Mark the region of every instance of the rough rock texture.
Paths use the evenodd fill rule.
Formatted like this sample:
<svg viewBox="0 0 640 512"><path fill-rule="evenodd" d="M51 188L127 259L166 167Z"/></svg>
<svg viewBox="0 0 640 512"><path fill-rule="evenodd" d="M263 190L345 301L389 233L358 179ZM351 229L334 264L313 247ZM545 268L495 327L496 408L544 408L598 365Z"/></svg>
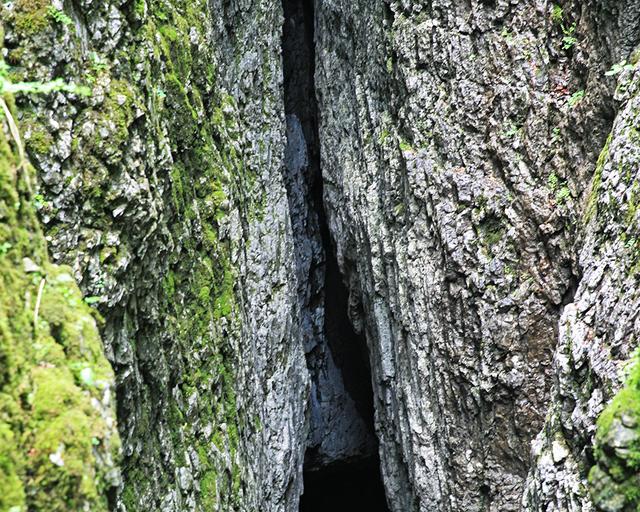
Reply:
<svg viewBox="0 0 640 512"><path fill-rule="evenodd" d="M606 403L624 379L622 369L638 345L638 310L640 303L638 288L639 253L637 244L638 164L640 153L635 135L640 107L637 67L629 65L619 76L616 99L619 103L619 112L595 169L583 215L583 233L579 246L579 260L582 278L573 302L565 307L559 326L559 337L554 362L557 379L545 428L534 444L535 462L524 503L534 509L577 511L595 510L585 487L585 475L592 463L591 452L597 419ZM596 458L599 464L589 474L596 509L610 511L635 510L639 503L637 473L638 451L636 425L637 410L637 375L598 421Z"/></svg>
<svg viewBox="0 0 640 512"><path fill-rule="evenodd" d="M123 488L119 494L118 510L291 510L297 508L306 436L307 371L298 333L297 302L287 198L282 179L285 134L280 51L282 16L279 1L75 1L20 0L2 5L6 59L23 79L61 78L90 85L93 94L85 98L61 93L20 101L21 126L39 177L39 210L54 261L70 264L84 292L96 301L106 321L102 333L118 382L118 414L123 443Z"/></svg>
<svg viewBox="0 0 640 512"><path fill-rule="evenodd" d="M637 1L456 0L17 0L0 5L4 60L13 66L11 79L47 80L60 77L89 86L90 96L65 93L18 98L16 110L29 156L37 170L35 201L53 262L69 265L87 299L105 317L100 331L117 381L117 411L123 444L122 485L110 495L115 510L297 512L303 472L367 457L378 447L387 498L393 512L634 510L638 503L638 367L622 371L638 343L638 146L640 5ZM0 497L21 505L40 498L24 474L31 451L3 449L16 430L4 424L29 416L28 402L0 407L0 475L18 491ZM71 355L58 350L72 410L92 418L87 398L101 399ZM2 249L0 258L10 258L0 304L15 311L18 295L37 293L15 249ZM1 309L0 363L13 356L32 323L27 313L14 317ZM93 449L83 436L74 449L87 455L72 475L113 472L106 433ZM88 487L52 483L50 488L97 510L106 508L102 478L88 478ZM33 264L53 276L50 291L76 302L83 319L87 312L66 273L48 265L42 246ZM16 402L16 380L42 370L36 346L0 382ZM51 346L70 344L42 303L43 334ZM49 443L33 465L59 462L64 453ZM37 230L31 214L1 232L5 238L24 225L31 234ZM377 439L371 434L371 380ZM108 366L91 352L108 382ZM362 362L362 339L368 348L368 364ZM88 419L83 434L96 426Z"/></svg>
<svg viewBox="0 0 640 512"><path fill-rule="evenodd" d="M36 216L32 186L34 170L23 158L15 130L10 130L9 114L3 110L0 126L0 510L15 512L30 510L86 510L109 511L108 496L120 482L117 464L120 446L115 419L114 374L106 358L91 309L84 301L68 268L51 264L48 258L45 241Z"/></svg>
<svg viewBox="0 0 640 512"><path fill-rule="evenodd" d="M307 469L318 469L326 465L370 457L376 451L371 393L366 365L366 350L348 320L345 288L341 280L327 226L322 200L322 187L314 83L314 10L312 1L286 0L284 6L283 46L284 97L287 116L287 147L285 155L285 182L287 187L294 242L300 311L300 329L311 380L309 439L305 464Z"/></svg>
<svg viewBox="0 0 640 512"><path fill-rule="evenodd" d="M613 63L627 57L637 42L637 3L563 2L560 10L548 2L454 2L450 1L340 2L324 0L317 6L317 79L326 209L340 264L350 284L353 322L365 332L370 349L376 399L376 420L387 496L394 510L565 510L575 493L585 496L586 465L565 466L566 475L548 484L538 465L532 470L524 506L522 502L530 461L530 442L542 428L554 376L553 357L560 317L566 320L575 306L567 307L587 262L573 255L580 247L584 199L612 119L614 79L603 76ZM576 424L576 454L593 435ZM554 446L546 426L535 455ZM559 464L568 459L563 445L556 451ZM621 359L632 344L626 339Z"/></svg>

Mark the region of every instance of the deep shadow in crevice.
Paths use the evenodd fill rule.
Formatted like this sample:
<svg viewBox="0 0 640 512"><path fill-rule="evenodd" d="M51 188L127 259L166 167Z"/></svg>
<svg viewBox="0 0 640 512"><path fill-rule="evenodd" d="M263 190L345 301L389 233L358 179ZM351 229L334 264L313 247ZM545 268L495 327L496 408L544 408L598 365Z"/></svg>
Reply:
<svg viewBox="0 0 640 512"><path fill-rule="evenodd" d="M352 512L356 511L377 512L388 512L383 486L379 474L379 461L374 457L357 463L343 464L336 464L317 471L306 471L304 476L305 486L305 492L302 497L300 505L300 512Z"/></svg>
<svg viewBox="0 0 640 512"><path fill-rule="evenodd" d="M295 237L311 236L316 241L320 238L324 258L313 263L323 270L317 274L312 265L308 272L311 281L321 274L322 293L317 296L323 300L324 321L322 346L314 348L316 352L330 351L332 359L340 372L345 391L353 401L358 415L364 420L365 428L361 430L363 438L354 440L356 446L363 445L368 449L348 455L348 459L330 463L318 456L318 446L309 446L305 457L304 490L300 506L300 512L333 512L363 510L370 512L388 512L384 489L381 479L377 442L375 443L373 396L368 354L364 338L355 332L348 316L348 292L338 265L324 210L317 107L315 92L314 0L283 0L284 20L282 47L284 79L284 101L288 124L295 116L303 133L307 159L305 166L288 162L285 181L287 185ZM307 208L295 207L303 189ZM309 351L308 362L313 380L312 359L322 356ZM318 226L309 233L309 227L315 225L314 214ZM304 247L308 240L296 240ZM292 149L300 139L292 139ZM298 270L308 268L298 262ZM312 303L307 303L305 307L313 307Z"/></svg>

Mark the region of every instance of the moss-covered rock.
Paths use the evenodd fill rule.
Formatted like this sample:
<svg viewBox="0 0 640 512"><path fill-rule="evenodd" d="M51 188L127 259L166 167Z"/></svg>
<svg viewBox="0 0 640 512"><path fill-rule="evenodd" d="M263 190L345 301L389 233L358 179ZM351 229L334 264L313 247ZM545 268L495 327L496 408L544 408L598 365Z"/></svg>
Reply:
<svg viewBox="0 0 640 512"><path fill-rule="evenodd" d="M302 407L287 412L281 389L295 378L301 404L306 372L300 347L293 342L291 272L285 190L280 178L284 140L280 60L281 16L279 0L253 3L168 0L81 2L44 2L32 14L44 14L42 29L25 31L25 1L0 4L9 58L22 80L46 80L58 77L92 87L88 97L59 94L19 99L20 124L25 134L25 147L37 171L36 206L52 260L68 266L103 317L102 336L117 378L118 416L123 444L122 483L115 500L119 509L182 511L256 509L270 499L274 507L298 497L289 480L297 477L303 442L292 458L290 440L274 434L256 437L250 418L258 415L266 430L290 431L304 439ZM285 469L265 464L258 455L276 447L292 461ZM53 4L65 12L50 15ZM275 481L278 491L263 482ZM278 357L278 370L270 363Z"/></svg>
<svg viewBox="0 0 640 512"><path fill-rule="evenodd" d="M596 464L589 473L589 482L593 500L598 509L608 512L631 511L640 510L640 353L637 353L631 361L627 380L624 386L615 396L599 417L595 452Z"/></svg>
<svg viewBox="0 0 640 512"><path fill-rule="evenodd" d="M25 162L21 162L8 139L7 119L3 119L0 134L0 510L27 511L108 510L107 491L118 484L119 476L116 466L119 444L113 409L114 375L104 355L94 313L84 301L69 268L50 264L47 254L44 237L37 222L33 195L29 191L28 180L33 178L32 168Z"/></svg>

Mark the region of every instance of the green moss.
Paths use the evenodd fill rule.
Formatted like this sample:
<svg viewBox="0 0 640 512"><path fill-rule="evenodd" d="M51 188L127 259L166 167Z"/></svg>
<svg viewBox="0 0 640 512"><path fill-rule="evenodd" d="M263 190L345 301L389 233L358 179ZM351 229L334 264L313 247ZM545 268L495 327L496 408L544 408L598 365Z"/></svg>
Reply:
<svg viewBox="0 0 640 512"><path fill-rule="evenodd" d="M134 112L136 108L144 112L144 108L135 97L135 92L129 84L122 80L112 80L107 89L105 98L102 104L96 109L87 109L79 116L74 124L74 129L72 142L73 160L78 169L84 170L85 176L84 183L88 190L100 187L103 181L108 178L108 172L103 166L108 165L115 165L121 161L123 145L129 140L129 129L134 120Z"/></svg>
<svg viewBox="0 0 640 512"><path fill-rule="evenodd" d="M234 290L234 279L231 270L227 266L224 270L222 279L219 284L214 305L214 314L216 318L220 318L229 316L232 310L235 299Z"/></svg>
<svg viewBox="0 0 640 512"><path fill-rule="evenodd" d="M602 509L633 510L640 508L640 352L636 352L632 359L625 384L598 418L597 426L595 456L596 464L589 472L589 483L592 496L596 505Z"/></svg>
<svg viewBox="0 0 640 512"><path fill-rule="evenodd" d="M29 137L25 137L25 145L28 150L40 154L45 154L49 152L53 144L53 138L49 132L40 124L36 122L27 123L23 123L23 131L29 133Z"/></svg>
<svg viewBox="0 0 640 512"><path fill-rule="evenodd" d="M51 4L49 0L17 0L15 6L15 17L14 21L16 29L22 36L30 36L41 32L49 27L50 23L48 13L48 9Z"/></svg>
<svg viewBox="0 0 640 512"><path fill-rule="evenodd" d="M162 25L159 30L161 35L166 39L171 42L175 42L178 41L178 32L172 26L168 25Z"/></svg>
<svg viewBox="0 0 640 512"><path fill-rule="evenodd" d="M214 470L209 470L204 472L200 480L201 494L201 504L204 510L215 510L217 503L217 476Z"/></svg>
<svg viewBox="0 0 640 512"><path fill-rule="evenodd" d="M597 207L599 190L602 179L602 174L604 167L609 155L609 150L612 138L612 134L610 134L606 142L604 147L599 156L593 178L592 180L590 192L588 197L587 204L583 218L583 222L586 224L597 215Z"/></svg>
<svg viewBox="0 0 640 512"><path fill-rule="evenodd" d="M504 238L505 232L505 228L500 219L489 215L479 224L479 231L483 247L486 249L489 255L493 255L495 246Z"/></svg>
<svg viewBox="0 0 640 512"><path fill-rule="evenodd" d="M0 132L0 202L3 220L0 229L0 246L9 247L0 256L0 420L0 510L16 507L32 510L107 510L106 487L109 480L105 474L112 469L104 460L116 458L119 447L115 430L92 404L92 400L102 400L102 389L113 381L113 373L105 358L94 320L67 268L48 264L43 235L38 226L32 201L21 182L32 169L28 166L17 173L16 159L7 141L4 128ZM23 258L28 258L39 267L29 272L24 270ZM96 380L79 379L90 374Z"/></svg>
<svg viewBox="0 0 640 512"><path fill-rule="evenodd" d="M632 226L635 220L637 211L640 204L640 183L636 181L633 184L630 191L630 195L629 199L627 203L627 210L624 221L626 226Z"/></svg>
<svg viewBox="0 0 640 512"><path fill-rule="evenodd" d="M118 80L111 83L104 105L103 118L113 125L109 126L111 133L110 142L115 145L119 146L129 139L129 127L133 120L133 108L134 104L133 93L129 84L124 81Z"/></svg>
<svg viewBox="0 0 640 512"><path fill-rule="evenodd" d="M257 171L246 166L242 145L248 146L234 98L216 87L215 59L193 43L194 34L205 34L208 4L205 0L190 2L151 2L135 0L123 6L132 38L125 53L92 54L68 65L85 70L96 89L106 94L79 106L73 125L72 156L65 164L80 175L82 206L97 229L107 229L112 223L113 178L133 154L128 146L134 133L146 147L155 147L163 155L154 161L166 162L152 169L163 185L152 192L167 195L161 199L166 209L158 214L169 222L157 233L169 240L164 275L151 292L159 299L158 324L152 324L143 336L163 336L183 357L171 359L177 381L150 397L145 387L135 390L141 406L133 436L141 450L125 460L122 500L129 510L139 509L142 500L148 500L151 490L175 488L174 472L169 466L185 465L189 447L196 447L202 464L194 476L200 482L199 509L236 510L243 479L239 447L243 425L235 394L235 352L230 342L240 328L230 244L222 227L230 205L240 207L243 223L252 221L264 210L265 194L253 200ZM67 285L50 281L47 266L47 279L38 336L48 340L38 350L64 372L63 388L54 390L67 407L100 389L85 382L82 371L89 369L99 382L102 368L90 350L75 341L83 329L54 303L70 304L69 299L82 307L82 299ZM82 413L73 419L78 426L74 434L83 439L96 427L83 407L73 407ZM120 256L114 247L97 248L106 273ZM84 441L66 447L62 456L77 459L89 447ZM29 150L37 154L47 152L47 137L35 137ZM76 468L54 485L79 485ZM56 439L65 432L53 427L48 449L57 448ZM148 478L149 467L170 458L166 468L154 467L154 478ZM39 408L51 412L49 398L40 395ZM195 397L190 414L186 417L185 397ZM31 298L37 293L40 275L30 284ZM212 425L211 438L204 439L202 424ZM134 350L142 338L131 339ZM0 380L4 361L0 351ZM157 424L163 424L161 440ZM39 265L46 260L32 257ZM16 366L12 363L7 380ZM160 446L170 452L160 454ZM13 246L6 254L13 257Z"/></svg>
<svg viewBox="0 0 640 512"><path fill-rule="evenodd" d="M134 7L134 13L140 18L141 18L145 15L146 11L146 0L135 0Z"/></svg>
<svg viewBox="0 0 640 512"><path fill-rule="evenodd" d="M406 141L402 139L400 139L399 142L399 148L404 152L413 152L414 150L412 146Z"/></svg>
<svg viewBox="0 0 640 512"><path fill-rule="evenodd" d="M24 486L20 476L21 468L20 459L15 452L16 440L13 432L8 424L0 422L0 510L9 510L13 507L25 508L26 500Z"/></svg>
<svg viewBox="0 0 640 512"><path fill-rule="evenodd" d="M163 286L164 292L168 300L173 300L175 293L175 277L173 272L169 271L165 277L163 281Z"/></svg>

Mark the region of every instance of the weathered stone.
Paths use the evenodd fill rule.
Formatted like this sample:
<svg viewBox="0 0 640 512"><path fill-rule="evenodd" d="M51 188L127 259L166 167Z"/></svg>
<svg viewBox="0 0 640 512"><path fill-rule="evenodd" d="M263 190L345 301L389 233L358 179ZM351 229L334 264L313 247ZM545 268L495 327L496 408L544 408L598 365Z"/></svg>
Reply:
<svg viewBox="0 0 640 512"><path fill-rule="evenodd" d="M638 143L640 10L638 1L408 0L237 0L17 1L1 5L5 60L14 66L10 80L47 80L58 77L91 87L90 97L66 91L16 98L26 152L37 168L34 201L53 262L69 264L87 299L100 310L105 351L116 372L119 426L123 441L123 483L114 499L117 510L297 512L303 471L368 459L378 449L387 498L393 512L630 510L638 502L638 381L623 370L640 338ZM35 277L47 265L27 254L15 266ZM56 443L46 457L56 468L68 467L65 451ZM111 396L92 398L107 411ZM11 207L1 200L0 221Z"/></svg>

